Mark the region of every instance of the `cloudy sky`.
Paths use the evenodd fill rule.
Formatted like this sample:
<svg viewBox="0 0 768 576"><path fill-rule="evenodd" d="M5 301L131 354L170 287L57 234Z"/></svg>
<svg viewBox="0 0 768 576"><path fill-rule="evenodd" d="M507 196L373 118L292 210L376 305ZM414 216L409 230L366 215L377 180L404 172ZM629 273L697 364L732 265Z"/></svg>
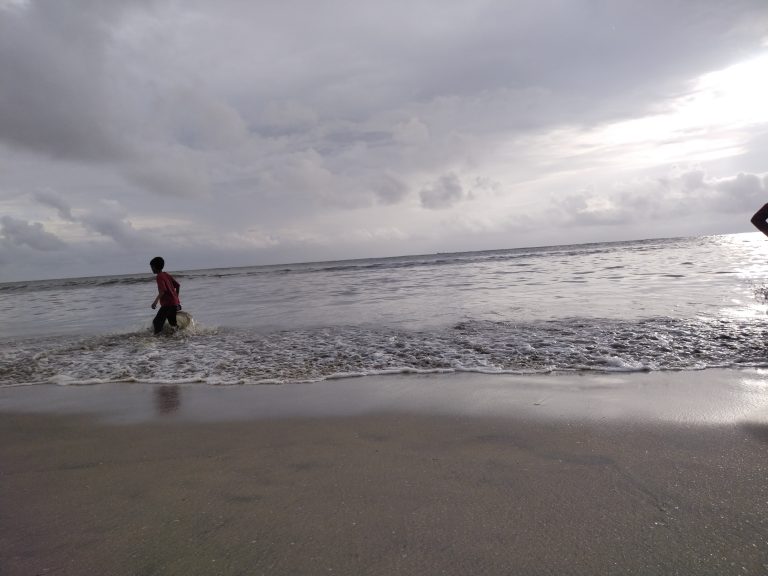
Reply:
<svg viewBox="0 0 768 576"><path fill-rule="evenodd" d="M749 231L749 216L768 199L768 6L764 0L251 0L0 0L0 280L143 272L152 255L164 255L171 270L212 267Z"/></svg>

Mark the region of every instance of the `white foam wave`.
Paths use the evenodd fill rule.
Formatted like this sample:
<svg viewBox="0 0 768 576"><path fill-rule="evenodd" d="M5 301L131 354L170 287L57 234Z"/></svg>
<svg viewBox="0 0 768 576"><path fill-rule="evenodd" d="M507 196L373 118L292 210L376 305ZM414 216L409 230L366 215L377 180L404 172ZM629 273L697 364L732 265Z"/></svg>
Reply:
<svg viewBox="0 0 768 576"><path fill-rule="evenodd" d="M248 384L274 384L390 374L426 374L458 372L489 374L534 374L560 371L639 372L658 370L695 370L714 367L768 367L761 336L768 328L768 321L699 318L690 321L663 318L639 321L587 320L514 324L506 322L468 321L439 330L413 331L382 327L337 327L269 332L216 329L199 325L164 337L153 337L148 330L75 340L58 338L18 341L0 349L0 386L47 383L64 386L121 383L237 385Z"/></svg>

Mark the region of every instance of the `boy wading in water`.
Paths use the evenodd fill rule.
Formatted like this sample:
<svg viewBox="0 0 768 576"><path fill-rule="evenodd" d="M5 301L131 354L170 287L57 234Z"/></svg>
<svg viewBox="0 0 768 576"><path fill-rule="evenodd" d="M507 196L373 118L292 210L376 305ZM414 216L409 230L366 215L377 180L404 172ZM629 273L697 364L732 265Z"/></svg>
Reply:
<svg viewBox="0 0 768 576"><path fill-rule="evenodd" d="M150 262L152 272L156 274L156 278L158 289L158 295L152 303L151 308L155 309L159 301L160 307L153 321L155 335L162 331L166 318L172 327L177 327L176 314L181 308L179 297L180 284L169 274L162 271L164 267L164 259L161 257L155 257Z"/></svg>

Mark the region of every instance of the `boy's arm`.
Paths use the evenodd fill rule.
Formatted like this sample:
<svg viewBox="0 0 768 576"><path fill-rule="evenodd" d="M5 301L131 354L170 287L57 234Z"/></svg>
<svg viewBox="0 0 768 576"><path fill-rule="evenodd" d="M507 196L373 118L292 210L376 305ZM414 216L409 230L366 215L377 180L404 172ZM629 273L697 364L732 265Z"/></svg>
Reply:
<svg viewBox="0 0 768 576"><path fill-rule="evenodd" d="M768 203L763 206L753 215L751 219L751 223L759 230L768 236L768 222L766 221L768 218Z"/></svg>
<svg viewBox="0 0 768 576"><path fill-rule="evenodd" d="M152 309L155 309L158 303L161 299L165 292L164 288L162 284L158 279L157 283L158 287L158 294L153 302L151 306Z"/></svg>

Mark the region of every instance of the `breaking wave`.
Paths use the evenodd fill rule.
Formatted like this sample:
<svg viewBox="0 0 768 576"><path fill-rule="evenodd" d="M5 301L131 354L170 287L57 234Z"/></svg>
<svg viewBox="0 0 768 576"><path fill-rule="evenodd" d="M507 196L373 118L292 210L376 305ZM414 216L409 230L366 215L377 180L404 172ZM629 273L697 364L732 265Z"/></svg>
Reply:
<svg viewBox="0 0 768 576"><path fill-rule="evenodd" d="M694 370L719 367L758 367L768 365L765 342L768 331L768 320L697 317L693 319L655 318L628 321L583 318L525 323L467 320L439 330L408 330L386 327L356 326L276 331L267 333L240 329L199 328L156 339L147 331L74 339L63 337L17 341L4 346L0 356L0 387L48 383L81 385L108 382L247 384L304 382L343 377L394 373L467 372L524 374L563 371L627 371Z"/></svg>

